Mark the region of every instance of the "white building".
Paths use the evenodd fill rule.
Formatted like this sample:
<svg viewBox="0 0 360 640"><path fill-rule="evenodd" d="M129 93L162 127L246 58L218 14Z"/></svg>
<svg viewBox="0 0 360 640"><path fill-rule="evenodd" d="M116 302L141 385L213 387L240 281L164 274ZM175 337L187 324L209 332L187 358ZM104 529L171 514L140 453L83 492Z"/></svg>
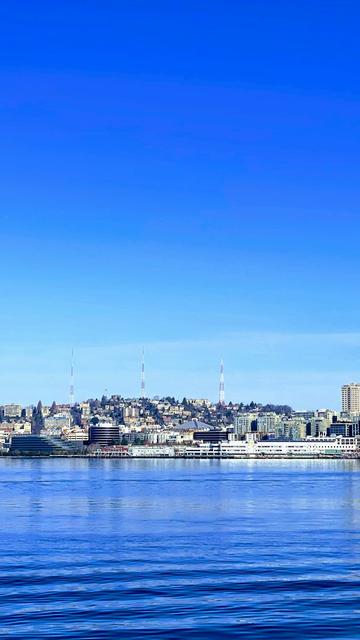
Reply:
<svg viewBox="0 0 360 640"><path fill-rule="evenodd" d="M309 438L305 440L297 441L272 440L260 441L250 438L244 441L221 442L217 444L203 443L197 446L190 446L185 448L184 455L187 457L230 457L234 458L239 457L267 457L309 456L350 454L359 451L359 447L358 438L344 437L335 437L331 438Z"/></svg>
<svg viewBox="0 0 360 640"><path fill-rule="evenodd" d="M154 446L134 445L129 448L129 454L134 457L175 457L175 451L174 447L168 446Z"/></svg>
<svg viewBox="0 0 360 640"><path fill-rule="evenodd" d="M23 421L12 422L11 425L13 432L17 434L31 434L31 422L29 421L21 420Z"/></svg>
<svg viewBox="0 0 360 640"><path fill-rule="evenodd" d="M199 407L204 406L208 408L211 407L211 401L207 399L203 398L194 398L188 400L189 403Z"/></svg>
<svg viewBox="0 0 360 640"><path fill-rule="evenodd" d="M62 433L63 438L69 441L76 442L86 442L88 439L88 429L78 428L80 427L74 427L74 428L68 430L68 429L64 430Z"/></svg>
<svg viewBox="0 0 360 640"><path fill-rule="evenodd" d="M30 405L26 407L25 408L25 414L26 418L31 419L33 413L34 405Z"/></svg>
<svg viewBox="0 0 360 640"><path fill-rule="evenodd" d="M123 411L123 416L124 420L128 419L132 420L133 419L138 419L140 414L139 409L137 406L130 405L130 406L125 407Z"/></svg>
<svg viewBox="0 0 360 640"><path fill-rule="evenodd" d="M6 404L8 405L4 405L4 416L7 417L13 418L20 417L22 412L22 406L18 404Z"/></svg>
<svg viewBox="0 0 360 640"><path fill-rule="evenodd" d="M45 429L62 429L66 428L69 429L71 425L71 419L68 414L64 412L65 413L58 413L51 416L45 418L44 423Z"/></svg>
<svg viewBox="0 0 360 640"><path fill-rule="evenodd" d="M90 408L90 404L87 402L84 402L80 403L81 414L84 419L86 419L90 418L91 412Z"/></svg>

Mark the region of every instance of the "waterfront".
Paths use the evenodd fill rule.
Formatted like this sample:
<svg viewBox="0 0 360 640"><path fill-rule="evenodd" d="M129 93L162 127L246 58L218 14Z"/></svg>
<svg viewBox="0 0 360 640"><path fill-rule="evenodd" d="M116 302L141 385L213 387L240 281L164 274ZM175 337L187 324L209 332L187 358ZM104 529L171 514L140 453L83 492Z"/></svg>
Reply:
<svg viewBox="0 0 360 640"><path fill-rule="evenodd" d="M360 622L360 463L356 460L188 460L0 459L1 522L0 625L2 636L18 638L195 638L356 638Z"/></svg>

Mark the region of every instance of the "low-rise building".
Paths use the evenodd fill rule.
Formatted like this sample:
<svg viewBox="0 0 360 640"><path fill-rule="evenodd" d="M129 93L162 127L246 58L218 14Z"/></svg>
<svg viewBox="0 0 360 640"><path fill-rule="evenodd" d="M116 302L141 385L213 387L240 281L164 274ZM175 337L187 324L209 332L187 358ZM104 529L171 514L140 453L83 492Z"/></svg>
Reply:
<svg viewBox="0 0 360 640"><path fill-rule="evenodd" d="M21 417L22 411L22 406L18 404L6 404L3 409L4 417L12 418L16 418Z"/></svg>
<svg viewBox="0 0 360 640"><path fill-rule="evenodd" d="M45 430L57 429L60 431L63 429L69 429L71 424L71 416L67 413L63 412L61 413L57 413L52 416L46 417L44 421L44 426Z"/></svg>
<svg viewBox="0 0 360 640"><path fill-rule="evenodd" d="M140 446L134 445L129 448L129 455L133 457L175 457L175 451L174 447L168 446Z"/></svg>
<svg viewBox="0 0 360 640"><path fill-rule="evenodd" d="M74 428L70 429L67 429L62 431L62 437L66 440L71 442L86 443L88 440L88 429L86 428Z"/></svg>
<svg viewBox="0 0 360 640"><path fill-rule="evenodd" d="M45 435L15 435L11 437L10 451L10 455L70 455L75 453L78 448L75 443L71 443L57 437Z"/></svg>
<svg viewBox="0 0 360 640"><path fill-rule="evenodd" d="M187 447L186 446L184 455L187 457L280 457L298 456L313 457L324 455L336 455L353 454L359 451L359 438L349 438L335 437L333 438L311 438L304 440L295 441L287 440L256 440L252 438L248 438L247 440L215 443L204 443Z"/></svg>

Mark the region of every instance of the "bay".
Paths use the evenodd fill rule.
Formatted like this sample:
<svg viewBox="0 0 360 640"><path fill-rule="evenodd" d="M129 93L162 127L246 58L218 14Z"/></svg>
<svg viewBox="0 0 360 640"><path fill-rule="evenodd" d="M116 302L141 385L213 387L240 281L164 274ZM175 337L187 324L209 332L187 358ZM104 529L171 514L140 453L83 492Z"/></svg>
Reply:
<svg viewBox="0 0 360 640"><path fill-rule="evenodd" d="M0 459L0 635L7 638L200 639L230 638L277 639L303 638L343 639L360 637L360 463L356 460L178 460Z"/></svg>

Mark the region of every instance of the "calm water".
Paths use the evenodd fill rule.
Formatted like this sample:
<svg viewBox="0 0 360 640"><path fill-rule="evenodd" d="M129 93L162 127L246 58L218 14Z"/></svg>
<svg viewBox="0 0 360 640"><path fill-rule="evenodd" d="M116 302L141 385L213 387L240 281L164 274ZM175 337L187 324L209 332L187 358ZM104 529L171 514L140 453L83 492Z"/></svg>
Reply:
<svg viewBox="0 0 360 640"><path fill-rule="evenodd" d="M9 638L153 638L170 639L256 638L278 640L290 638L360 638L360 464L356 461L279 461L45 460L0 460L1 519L0 524L0 635Z"/></svg>

